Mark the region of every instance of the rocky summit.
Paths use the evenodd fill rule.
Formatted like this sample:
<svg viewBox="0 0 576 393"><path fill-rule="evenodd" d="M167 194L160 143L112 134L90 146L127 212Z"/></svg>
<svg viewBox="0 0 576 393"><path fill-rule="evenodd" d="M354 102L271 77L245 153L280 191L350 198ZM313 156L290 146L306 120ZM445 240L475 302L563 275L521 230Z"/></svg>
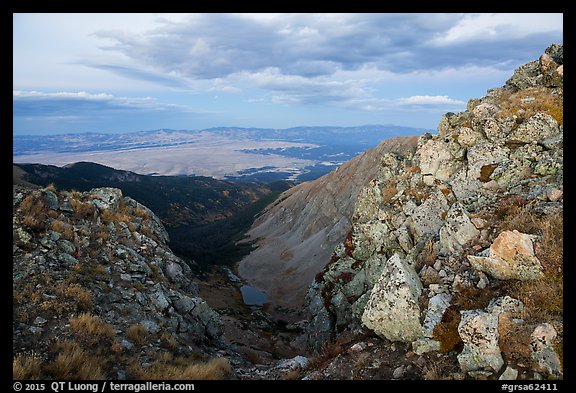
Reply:
<svg viewBox="0 0 576 393"><path fill-rule="evenodd" d="M447 113L441 118L437 135L422 134L414 154L387 153L381 156L378 173L359 194L348 235L336 248L330 261L316 277L307 294L309 322L307 329L309 347L315 352L324 353L336 343L357 341L347 351L356 352L355 359L364 358L365 368L384 363L370 355L369 346L405 349L405 355L384 357L384 362L401 378L418 369L421 377L432 379L562 379L563 232L563 46L553 44L538 60L520 67L502 88L491 89L484 98L470 100L464 113ZM335 377L330 369L341 354L312 375L319 379ZM373 334L380 337L378 344L357 338Z"/></svg>

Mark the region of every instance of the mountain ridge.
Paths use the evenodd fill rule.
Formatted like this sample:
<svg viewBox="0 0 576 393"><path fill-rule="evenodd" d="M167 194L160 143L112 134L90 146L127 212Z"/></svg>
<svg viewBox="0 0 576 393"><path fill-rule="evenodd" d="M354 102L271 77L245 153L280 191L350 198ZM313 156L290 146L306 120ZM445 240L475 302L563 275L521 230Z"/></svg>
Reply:
<svg viewBox="0 0 576 393"><path fill-rule="evenodd" d="M378 161L381 155L390 151L404 151L416 148L417 137L398 137L383 141L380 145L352 159L334 171L316 180L298 185L284 192L275 203L256 220L248 233L248 239L256 241L258 247L238 264L239 274L260 289L267 293L271 300L285 306L300 307L310 281L330 257L332 249L351 227L350 217L359 191L376 171ZM263 277L278 276L278 281L269 282ZM315 261L315 264L308 265L307 261ZM310 222L306 221L311 217L315 218Z"/></svg>

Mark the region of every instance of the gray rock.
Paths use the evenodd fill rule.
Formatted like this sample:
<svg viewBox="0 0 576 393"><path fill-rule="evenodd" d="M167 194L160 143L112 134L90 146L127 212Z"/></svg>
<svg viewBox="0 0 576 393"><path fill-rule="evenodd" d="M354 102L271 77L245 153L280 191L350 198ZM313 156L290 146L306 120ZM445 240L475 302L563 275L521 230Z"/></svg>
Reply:
<svg viewBox="0 0 576 393"><path fill-rule="evenodd" d="M424 337L425 338L420 338L412 343L412 351L418 355L422 355L426 353L440 350L440 343L436 340Z"/></svg>
<svg viewBox="0 0 576 393"><path fill-rule="evenodd" d="M458 254L462 252L464 247L480 236L480 232L473 224L470 220L466 211L460 203L456 202L450 208L446 216L446 223L440 230L440 244L443 250L446 250L451 253Z"/></svg>
<svg viewBox="0 0 576 393"><path fill-rule="evenodd" d="M79 261L74 257L69 254L65 253L61 253L58 257L58 260L63 263L69 266L75 265L79 263Z"/></svg>
<svg viewBox="0 0 576 393"><path fill-rule="evenodd" d="M318 285L315 281L311 286L307 294L306 299L308 307L307 308L309 316L309 323L306 329L306 333L309 347L314 353L318 353L323 350L325 346L333 336L334 321L334 317L326 308L322 297L319 292Z"/></svg>
<svg viewBox="0 0 576 393"><path fill-rule="evenodd" d="M533 61L521 66L515 71L513 76L505 84L515 90L520 90L528 88L537 86L542 80L542 75L540 74L539 61Z"/></svg>
<svg viewBox="0 0 576 393"><path fill-rule="evenodd" d="M363 324L377 334L393 341L411 342L422 336L422 327L420 323L420 311L418 300L422 290L422 285L413 267L400 258L399 254L394 254L386 263L380 278L372 290L367 304L361 319Z"/></svg>
<svg viewBox="0 0 576 393"><path fill-rule="evenodd" d="M393 379L397 379L401 378L404 374L404 366L398 366L393 372Z"/></svg>
<svg viewBox="0 0 576 393"><path fill-rule="evenodd" d="M509 134L509 141L517 143L528 143L535 142L554 136L560 132L559 126L557 122L553 117L546 113L538 112L521 124L513 131Z"/></svg>
<svg viewBox="0 0 576 393"><path fill-rule="evenodd" d="M61 250L66 253L71 254L75 252L76 250L76 246L68 240L62 239L58 241L58 245Z"/></svg>
<svg viewBox="0 0 576 393"><path fill-rule="evenodd" d="M159 325L155 322L151 320L142 320L140 323L145 327L148 333L155 334L161 331L161 329Z"/></svg>
<svg viewBox="0 0 576 393"><path fill-rule="evenodd" d="M91 202L100 210L112 209L115 210L118 208L119 204L122 199L122 192L120 189L107 187L100 188L91 189L89 193L95 197Z"/></svg>
<svg viewBox="0 0 576 393"><path fill-rule="evenodd" d="M463 350L457 357L462 371L467 373L472 376L488 376L500 370L504 363L498 343L499 337L498 324L500 313L520 311L523 307L521 302L508 296L504 297L493 299L485 310L464 310L460 312L461 316L461 320L458 327L458 332L464 344Z"/></svg>
<svg viewBox="0 0 576 393"><path fill-rule="evenodd" d="M154 286L155 292L152 294L151 299L154 304L158 309L163 310L167 309L170 305L170 303L167 298L160 284L158 284Z"/></svg>
<svg viewBox="0 0 576 393"><path fill-rule="evenodd" d="M509 366L507 366L505 370L498 379L501 380L516 380L518 375L518 370L515 369Z"/></svg>
<svg viewBox="0 0 576 393"><path fill-rule="evenodd" d="M286 369L293 370L300 369L302 370L306 368L309 362L308 358L303 356L298 355L293 358L289 359L279 360L276 367L280 369Z"/></svg>
<svg viewBox="0 0 576 393"><path fill-rule="evenodd" d="M47 203L49 208L52 210L57 210L58 208L58 199L57 195L53 193L54 192L48 190L44 190L42 193L44 197L45 202Z"/></svg>
<svg viewBox="0 0 576 393"><path fill-rule="evenodd" d="M130 350L135 346L131 342L126 339L122 339L121 341L121 345L128 350Z"/></svg>
<svg viewBox="0 0 576 393"><path fill-rule="evenodd" d="M553 326L548 323L544 323L537 326L531 334L531 340L532 358L535 360L539 367L539 371L547 374L552 378L557 379L561 378L563 374L559 357L553 346L557 333Z"/></svg>
<svg viewBox="0 0 576 393"><path fill-rule="evenodd" d="M457 357L462 371L467 373L479 371L493 373L499 371L504 363L498 344L498 319L499 313L492 314L481 310L465 310L461 312L461 320L458 328L458 332L464 344L463 350Z"/></svg>
<svg viewBox="0 0 576 393"><path fill-rule="evenodd" d="M440 190L431 195L419 206L415 209L408 221L408 226L414 234L414 240L417 242L426 235L436 235L444 223L443 214L447 212L449 208L448 202L445 196Z"/></svg>
<svg viewBox="0 0 576 393"><path fill-rule="evenodd" d="M455 173L462 165L461 161L456 160L447 143L438 139L430 139L417 151L422 175L426 176L426 175L430 176L434 179L445 181L449 179L451 175Z"/></svg>
<svg viewBox="0 0 576 393"><path fill-rule="evenodd" d="M467 159L467 178L472 180L481 179L486 183L490 178L486 178L487 170L490 166L497 166L509 160L510 150L506 147L483 140L474 145L468 150Z"/></svg>
<svg viewBox="0 0 576 393"><path fill-rule="evenodd" d="M440 322L445 311L449 306L452 298L451 295L444 293L440 293L430 298L423 325L422 330L423 336L430 338L433 338L433 332L436 325Z"/></svg>

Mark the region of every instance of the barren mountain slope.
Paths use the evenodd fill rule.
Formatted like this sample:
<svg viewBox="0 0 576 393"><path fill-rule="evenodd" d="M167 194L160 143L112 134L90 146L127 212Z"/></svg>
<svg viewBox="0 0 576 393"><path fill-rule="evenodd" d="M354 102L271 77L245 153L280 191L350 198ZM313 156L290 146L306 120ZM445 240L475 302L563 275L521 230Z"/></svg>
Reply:
<svg viewBox="0 0 576 393"><path fill-rule="evenodd" d="M239 274L256 287L266 292L271 303L298 308L303 303L305 294L315 274L320 271L328 263L334 247L345 235L351 226L351 218L356 200L360 191L377 173L380 157L387 152L407 152L416 150L417 136L413 137L399 137L385 140L378 146L365 152L344 164L336 170L312 182L303 183L283 193L276 204L269 206L264 214L256 220L248 234L251 240L258 239L258 248L242 260L239 266Z"/></svg>

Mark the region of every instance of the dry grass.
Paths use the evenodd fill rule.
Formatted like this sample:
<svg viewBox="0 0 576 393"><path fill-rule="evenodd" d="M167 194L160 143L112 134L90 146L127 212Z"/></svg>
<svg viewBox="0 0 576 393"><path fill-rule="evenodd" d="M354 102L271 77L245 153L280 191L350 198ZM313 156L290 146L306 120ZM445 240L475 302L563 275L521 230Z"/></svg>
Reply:
<svg viewBox="0 0 576 393"><path fill-rule="evenodd" d="M70 341L62 342L58 347L58 353L53 362L46 367L46 372L51 375L53 379L66 380L102 380L107 379L101 367L102 359L89 353L85 350L76 342Z"/></svg>
<svg viewBox="0 0 576 393"><path fill-rule="evenodd" d="M146 210L141 207L136 207L133 212L134 215L143 219L143 220L147 220L150 219L150 216L147 210Z"/></svg>
<svg viewBox="0 0 576 393"><path fill-rule="evenodd" d="M74 306L77 311L86 311L90 310L93 306L93 297L92 293L88 290L77 284L71 283L67 284L63 283L56 286L56 293L65 299L73 302Z"/></svg>
<svg viewBox="0 0 576 393"><path fill-rule="evenodd" d="M161 345L166 348L171 350L175 350L178 346L178 342L176 340L171 334L167 332L163 332L160 337Z"/></svg>
<svg viewBox="0 0 576 393"><path fill-rule="evenodd" d="M455 379L450 375L460 370L455 357L451 357L447 355L445 355L438 358L431 358L427 359L424 365L422 370L422 374L425 380L451 380Z"/></svg>
<svg viewBox="0 0 576 393"><path fill-rule="evenodd" d="M563 284L562 275L558 274L554 275L546 275L541 279L529 281L514 281L507 283L507 291L509 295L522 301L524 305L522 316L527 322L547 322L551 320L562 318L563 314Z"/></svg>
<svg viewBox="0 0 576 393"><path fill-rule="evenodd" d="M70 198L69 202L74 210L75 216L80 219L86 219L93 218L96 210L95 206L91 203L85 203L77 199Z"/></svg>
<svg viewBox="0 0 576 393"><path fill-rule="evenodd" d="M398 191L397 188L397 182L395 181L390 181L381 188L382 202L384 204L386 204L390 202L392 198L396 195Z"/></svg>
<svg viewBox="0 0 576 393"><path fill-rule="evenodd" d="M57 219L50 222L50 229L61 234L62 238L72 242L74 241L74 231L73 226L63 221Z"/></svg>
<svg viewBox="0 0 576 393"><path fill-rule="evenodd" d="M41 375L41 371L42 361L39 355L33 352L29 354L18 354L13 360L13 380L33 380L40 379Z"/></svg>
<svg viewBox="0 0 576 393"><path fill-rule="evenodd" d="M563 317L563 217L561 213L547 216L538 216L532 213L528 205L508 217L500 223L499 231L517 229L521 232L540 236L540 240L535 244L535 253L543 267L545 275L542 279L527 281L510 281L505 284L505 289L510 296L517 298L523 302L525 306L523 316L527 321L540 322Z"/></svg>
<svg viewBox="0 0 576 393"><path fill-rule="evenodd" d="M70 323L70 330L76 335L85 339L90 344L103 344L106 342L111 342L115 335L115 331L111 325L103 321L100 317L87 313L83 313L76 317L71 317L69 321Z"/></svg>
<svg viewBox="0 0 576 393"><path fill-rule="evenodd" d="M147 329L141 323L137 323L132 325L127 329L126 334L129 340L136 344L141 346L145 343L148 333Z"/></svg>
<svg viewBox="0 0 576 393"><path fill-rule="evenodd" d="M495 116L504 118L516 115L519 121L526 119L538 112L544 112L550 114L559 124L563 124L563 99L562 95L552 94L553 90L543 87L531 87L533 88L524 89L514 93L504 90L500 91L500 110Z"/></svg>
<svg viewBox="0 0 576 393"><path fill-rule="evenodd" d="M190 364L190 360L183 358L173 358L169 353L162 353L159 357L149 368L143 368L136 363L130 365L129 370L136 379L161 380L220 380L224 379L231 374L232 370L230 364L226 358L216 358L207 362Z"/></svg>
<svg viewBox="0 0 576 393"><path fill-rule="evenodd" d="M22 224L33 230L38 231L43 230L46 226L48 207L40 197L33 193L29 193L21 202L20 207L23 217Z"/></svg>

